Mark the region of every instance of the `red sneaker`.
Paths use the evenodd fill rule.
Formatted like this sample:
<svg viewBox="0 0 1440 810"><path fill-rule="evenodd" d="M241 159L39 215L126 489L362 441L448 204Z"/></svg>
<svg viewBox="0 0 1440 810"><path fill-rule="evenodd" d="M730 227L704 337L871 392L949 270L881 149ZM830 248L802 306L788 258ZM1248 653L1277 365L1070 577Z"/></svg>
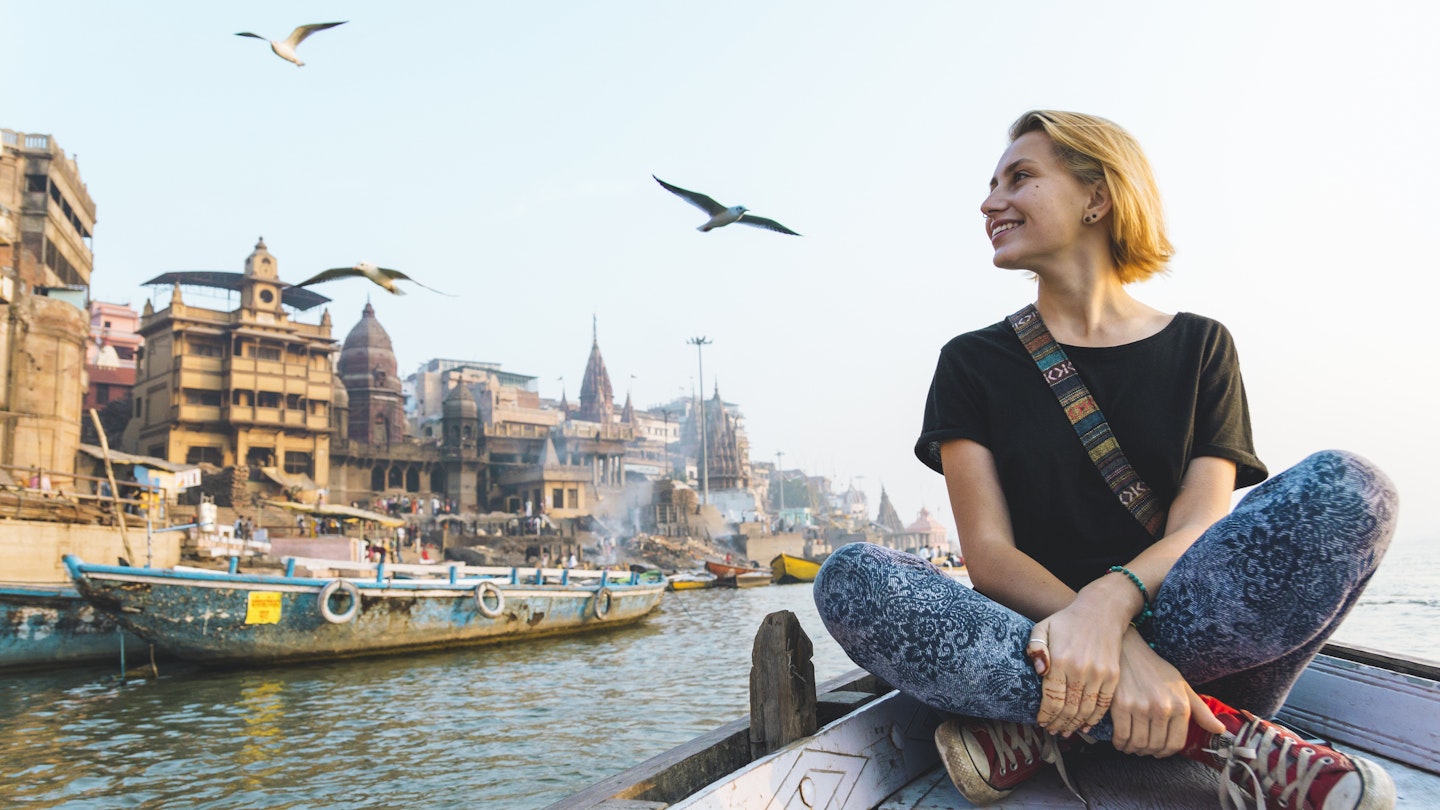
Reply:
<svg viewBox="0 0 1440 810"><path fill-rule="evenodd" d="M1046 732L1037 726L1009 722L960 717L947 720L936 729L935 739L941 758L952 781L961 794L974 805L981 806L993 803L1003 798L1049 763L1056 764L1066 785L1071 786L1060 753L1069 743Z"/></svg>
<svg viewBox="0 0 1440 810"><path fill-rule="evenodd" d="M1245 808L1250 800L1256 808L1265 808L1267 799L1296 810L1392 810L1397 800L1393 780L1379 765L1364 758L1343 754L1327 746L1307 741L1291 730L1205 696L1206 703L1226 727L1224 735L1207 732L1192 723L1189 737L1181 755L1212 765L1221 771L1219 791L1222 808Z"/></svg>

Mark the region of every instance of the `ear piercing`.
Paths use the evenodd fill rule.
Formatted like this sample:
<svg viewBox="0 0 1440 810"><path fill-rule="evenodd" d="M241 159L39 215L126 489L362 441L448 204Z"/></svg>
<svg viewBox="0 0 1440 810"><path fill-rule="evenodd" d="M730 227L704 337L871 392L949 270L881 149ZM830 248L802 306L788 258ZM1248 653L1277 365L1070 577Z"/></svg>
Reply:
<svg viewBox="0 0 1440 810"><path fill-rule="evenodd" d="M1089 224L1093 223L1096 219L1096 215L1092 214L1084 216L1083 220L1084 223Z"/></svg>

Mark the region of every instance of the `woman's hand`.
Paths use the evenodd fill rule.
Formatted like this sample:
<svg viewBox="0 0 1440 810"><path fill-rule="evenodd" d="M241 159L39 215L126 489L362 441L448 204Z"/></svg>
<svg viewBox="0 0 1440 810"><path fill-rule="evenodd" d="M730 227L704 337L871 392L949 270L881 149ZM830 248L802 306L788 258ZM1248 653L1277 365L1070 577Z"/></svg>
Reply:
<svg viewBox="0 0 1440 810"><path fill-rule="evenodd" d="M1086 608L1086 602L1077 599L1072 604L1038 623L1032 629L1026 652L1043 678L1041 702L1036 722L1048 732L1068 736L1076 731L1084 731L1100 721L1109 710L1122 676L1121 648L1124 624L1107 619Z"/></svg>
<svg viewBox="0 0 1440 810"><path fill-rule="evenodd" d="M1114 731L1112 743L1116 749L1125 753L1163 758L1177 753L1185 743L1191 719L1208 731L1223 733L1224 727L1175 668L1150 649L1138 632L1127 630L1124 638L1120 678L1110 710Z"/></svg>

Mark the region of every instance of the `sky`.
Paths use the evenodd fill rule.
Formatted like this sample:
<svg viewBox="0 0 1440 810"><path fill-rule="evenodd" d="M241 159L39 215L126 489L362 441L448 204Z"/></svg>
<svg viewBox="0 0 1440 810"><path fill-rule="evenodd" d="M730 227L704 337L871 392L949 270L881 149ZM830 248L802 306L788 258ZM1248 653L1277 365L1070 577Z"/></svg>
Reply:
<svg viewBox="0 0 1440 810"><path fill-rule="evenodd" d="M433 356L486 361L538 378L541 396L577 398L594 326L619 402L658 406L700 385L693 337L705 336L703 386L744 410L753 460L775 461L866 490L874 512L882 485L907 523L924 506L953 528L942 480L911 452L939 348L953 335L992 324L1034 298L1034 282L992 266L979 209L1011 122L1028 108L1074 109L1114 119L1140 139L1159 179L1176 254L1169 275L1130 288L1139 299L1164 310L1196 312L1223 321L1237 339L1260 457L1276 472L1323 448L1352 449L1385 468L1401 490L1400 539L1433 544L1440 530L1436 376L1421 361L1436 341L1429 310L1440 293L1437 260L1427 247L1440 210L1438 5L1422 3L878 2L364 3L0 2L0 127L52 135L76 159L97 209L92 297L142 306L150 277L176 270L238 271L262 234L286 281L363 260L398 269L454 297L418 289L397 298L357 280L321 285L341 340L369 298L393 340L403 375ZM736 226L699 234L703 214L657 186L651 175L783 222L802 238ZM298 69L240 30L282 39L296 24L348 20L305 41Z"/></svg>

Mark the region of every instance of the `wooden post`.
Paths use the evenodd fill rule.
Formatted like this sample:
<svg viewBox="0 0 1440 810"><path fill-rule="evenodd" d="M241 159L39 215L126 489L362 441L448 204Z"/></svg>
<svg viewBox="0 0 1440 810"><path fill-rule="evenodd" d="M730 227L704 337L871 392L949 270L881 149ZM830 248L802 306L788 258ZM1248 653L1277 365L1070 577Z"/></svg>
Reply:
<svg viewBox="0 0 1440 810"><path fill-rule="evenodd" d="M93 424L97 432L104 457L106 474L110 487L121 536L123 546L126 553L127 562L133 565L135 557L130 547L124 508L124 504L119 502L119 492L113 472L107 436L96 409L90 408L89 413Z"/></svg>
<svg viewBox="0 0 1440 810"><path fill-rule="evenodd" d="M812 659L813 645L792 611L780 611L769 614L763 621L754 641L750 682L751 711L750 748L752 760L773 752L800 738L813 734L817 730L816 684Z"/></svg>

